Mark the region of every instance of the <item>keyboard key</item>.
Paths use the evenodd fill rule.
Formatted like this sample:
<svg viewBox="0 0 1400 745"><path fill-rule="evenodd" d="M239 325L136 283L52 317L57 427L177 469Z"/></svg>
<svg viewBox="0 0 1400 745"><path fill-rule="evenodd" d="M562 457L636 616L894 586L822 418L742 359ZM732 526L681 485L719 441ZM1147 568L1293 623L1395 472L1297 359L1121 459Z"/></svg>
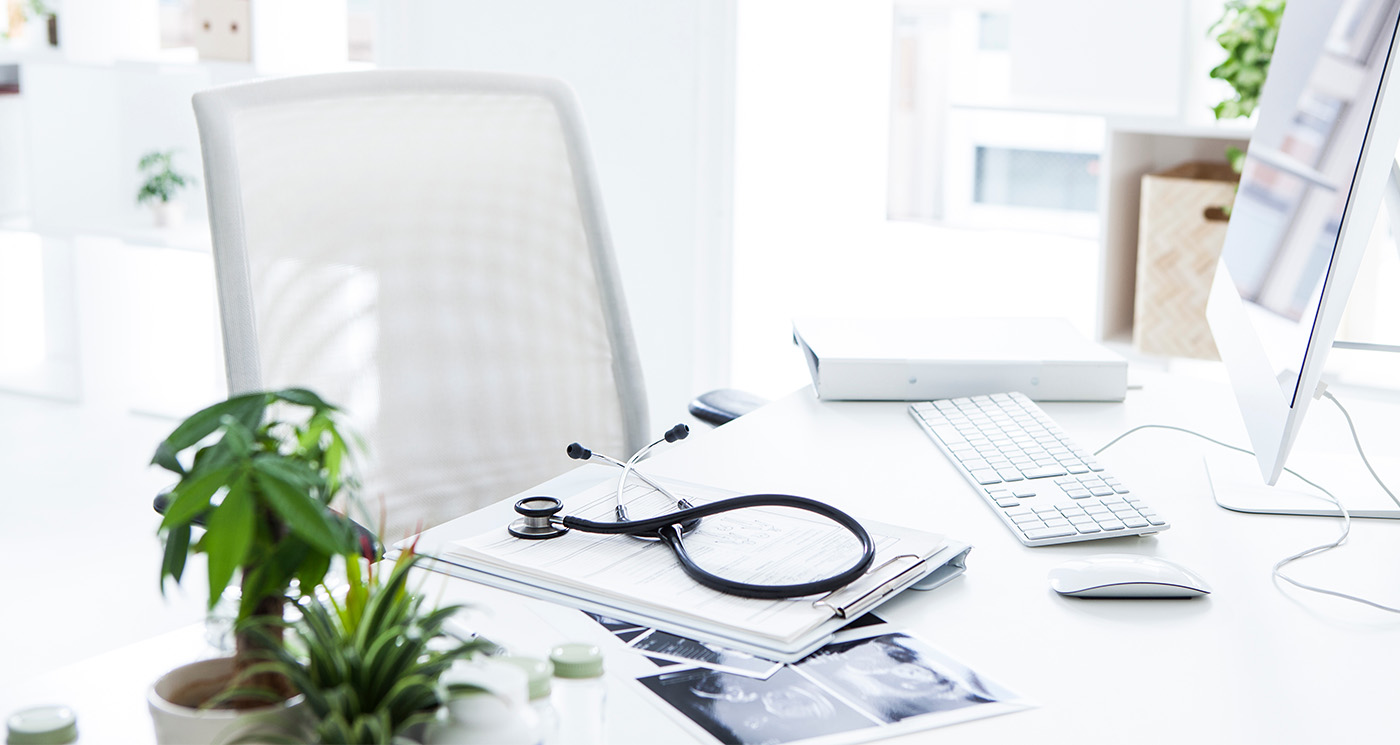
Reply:
<svg viewBox="0 0 1400 745"><path fill-rule="evenodd" d="M1074 526L1079 533L1085 534L1089 534L1101 532L1101 528L1091 521L1086 523L1075 523Z"/></svg>
<svg viewBox="0 0 1400 745"><path fill-rule="evenodd" d="M1002 482L996 471L988 469L981 469L979 470L970 470L970 474L975 481L981 485L988 485Z"/></svg>
<svg viewBox="0 0 1400 745"><path fill-rule="evenodd" d="M1125 524L1118 520L1104 520L1099 522L1099 526L1106 531L1125 530Z"/></svg>
<svg viewBox="0 0 1400 745"><path fill-rule="evenodd" d="M1071 527L1057 528L1056 526L1036 529L1026 530L1025 534L1029 539L1034 540L1075 535L1078 531Z"/></svg>
<svg viewBox="0 0 1400 745"><path fill-rule="evenodd" d="M1147 520L1140 517L1126 517L1122 520L1126 526L1130 528L1137 528L1146 527L1150 524Z"/></svg>
<svg viewBox="0 0 1400 745"><path fill-rule="evenodd" d="M1056 466L1044 466L1024 471L1025 477L1029 479L1050 477L1063 475L1066 473L1062 467Z"/></svg>

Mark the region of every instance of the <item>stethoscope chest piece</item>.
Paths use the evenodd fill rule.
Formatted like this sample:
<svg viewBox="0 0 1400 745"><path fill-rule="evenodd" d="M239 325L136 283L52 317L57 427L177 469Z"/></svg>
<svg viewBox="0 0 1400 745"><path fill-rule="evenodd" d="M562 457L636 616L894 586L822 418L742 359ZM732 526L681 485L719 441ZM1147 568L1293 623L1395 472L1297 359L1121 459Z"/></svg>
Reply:
<svg viewBox="0 0 1400 745"><path fill-rule="evenodd" d="M515 511L522 516L511 523L507 531L514 537L525 539L546 539L558 537L568 532L568 528L556 522L554 516L562 507L562 503L557 498L544 496L533 496L519 500L515 505Z"/></svg>

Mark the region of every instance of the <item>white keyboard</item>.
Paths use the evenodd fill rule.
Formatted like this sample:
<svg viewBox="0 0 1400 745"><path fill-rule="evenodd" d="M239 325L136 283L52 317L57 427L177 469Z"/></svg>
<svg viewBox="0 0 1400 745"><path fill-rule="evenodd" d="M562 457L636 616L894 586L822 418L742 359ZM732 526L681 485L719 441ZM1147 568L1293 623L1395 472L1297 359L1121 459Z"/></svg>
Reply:
<svg viewBox="0 0 1400 745"><path fill-rule="evenodd" d="M1159 532L1171 526L1113 476L1057 426L1035 403L1019 392L912 403L910 413L1025 545L1036 546Z"/></svg>

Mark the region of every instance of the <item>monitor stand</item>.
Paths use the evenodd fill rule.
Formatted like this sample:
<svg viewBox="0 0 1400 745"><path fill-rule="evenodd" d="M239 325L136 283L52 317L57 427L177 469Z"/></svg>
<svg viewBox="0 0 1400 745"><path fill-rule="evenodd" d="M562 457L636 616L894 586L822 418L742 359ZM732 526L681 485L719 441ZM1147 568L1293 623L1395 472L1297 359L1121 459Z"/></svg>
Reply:
<svg viewBox="0 0 1400 745"><path fill-rule="evenodd" d="M1253 458L1237 454L1209 454L1205 459L1205 466L1214 500L1222 507L1232 511L1256 514L1340 517L1341 513L1330 500L1286 473L1274 487L1266 485ZM1350 453L1289 459L1299 461L1289 467L1326 488L1339 498L1353 518L1400 519L1400 508L1383 493L1361 463L1355 452ZM1295 451L1294 456L1305 455Z"/></svg>
<svg viewBox="0 0 1400 745"><path fill-rule="evenodd" d="M1343 514L1330 501L1307 485L1286 474L1273 486L1266 485L1253 460L1238 456L1207 456L1205 465L1215 502L1223 508L1241 513L1339 517ZM1354 452L1336 456L1313 456L1295 451L1289 459L1292 469L1328 488L1342 503L1353 518L1400 519L1400 507L1381 490ZM1400 252L1400 164L1393 161L1384 200L1393 240ZM1400 352L1400 345L1339 341L1335 341L1332 347L1380 352Z"/></svg>

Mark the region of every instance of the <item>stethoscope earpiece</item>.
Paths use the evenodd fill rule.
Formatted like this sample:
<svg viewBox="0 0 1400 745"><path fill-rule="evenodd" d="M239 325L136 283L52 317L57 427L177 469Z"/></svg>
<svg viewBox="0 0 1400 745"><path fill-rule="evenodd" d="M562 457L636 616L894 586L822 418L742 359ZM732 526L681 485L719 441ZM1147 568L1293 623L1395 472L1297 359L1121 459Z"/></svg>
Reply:
<svg viewBox="0 0 1400 745"><path fill-rule="evenodd" d="M542 496L533 496L516 501L515 511L522 516L511 523L508 528L509 533L514 537L533 540L555 538L568 532L569 528L555 522L554 517L562 507L561 501L554 497Z"/></svg>

